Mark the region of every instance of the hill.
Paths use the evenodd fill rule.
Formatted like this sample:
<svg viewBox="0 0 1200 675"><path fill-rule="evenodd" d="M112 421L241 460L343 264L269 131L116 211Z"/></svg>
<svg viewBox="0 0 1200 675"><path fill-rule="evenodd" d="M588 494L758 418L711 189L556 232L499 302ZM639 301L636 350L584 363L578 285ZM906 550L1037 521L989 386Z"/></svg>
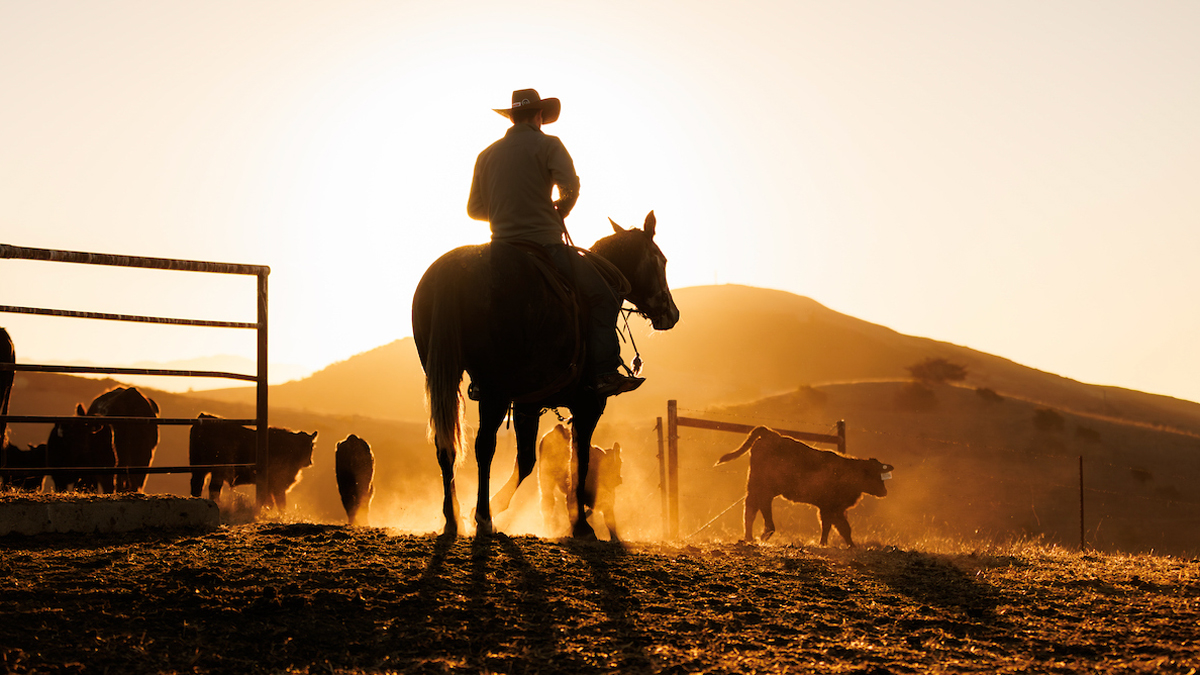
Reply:
<svg viewBox="0 0 1200 675"><path fill-rule="evenodd" d="M424 378L412 337L395 341L333 364L303 379L272 386L268 390L272 407L383 419L414 421L423 421L425 415L424 392ZM256 390L251 386L204 391L195 394L208 400L232 403L253 404Z"/></svg>
<svg viewBox="0 0 1200 675"><path fill-rule="evenodd" d="M637 393L642 400L678 399L681 405L698 408L747 402L796 390L801 386L878 380L891 381L911 379L907 368L928 358L941 358L967 367L967 378L962 384L1077 412L1200 433L1200 404L1116 387L1086 384L958 345L905 334L830 310L813 300L782 291L734 285L683 288L675 294L683 319L670 332L654 333L642 321L631 322L646 366L647 382Z"/></svg>
<svg viewBox="0 0 1200 675"><path fill-rule="evenodd" d="M646 384L634 396L613 399L608 415L625 419L649 413L649 401L659 415L667 398L695 408L743 403L796 390L799 386L879 380L908 380L908 367L928 358L943 358L968 368L965 383L1066 410L1200 433L1200 404L1121 388L1081 383L962 346L904 334L829 309L811 299L782 291L735 285L679 288L674 294L683 319L672 331L656 332L636 316L629 323L645 364ZM270 387L272 407L416 422L425 421L423 375L412 338L404 338L332 365L304 379ZM255 390L243 387L196 393L210 400L251 404ZM625 345L626 361L632 361L633 348Z"/></svg>

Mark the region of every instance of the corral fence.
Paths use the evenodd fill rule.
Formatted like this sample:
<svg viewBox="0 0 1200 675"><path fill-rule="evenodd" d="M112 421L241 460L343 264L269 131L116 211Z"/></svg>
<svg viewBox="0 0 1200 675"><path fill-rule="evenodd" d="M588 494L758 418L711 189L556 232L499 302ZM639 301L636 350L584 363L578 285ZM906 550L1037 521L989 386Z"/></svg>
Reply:
<svg viewBox="0 0 1200 675"><path fill-rule="evenodd" d="M930 446L942 445L955 448L960 456L966 449L1005 453L1023 458L1045 459L1047 470L1053 465L1060 477L1024 476L1017 480L1000 472L981 473L977 470L957 468L960 479L993 484L1028 484L1034 487L1058 490L1054 501L1065 515L1076 506L1062 498L1077 500L1077 521L1079 550L1095 549L1101 522L1131 520L1143 526L1149 519L1143 514L1127 516L1113 515L1114 508L1104 501L1123 498L1190 510L1183 518L1169 516L1149 518L1178 528L1195 528L1199 523L1200 503L1179 497L1132 495L1085 484L1085 459L1083 454L1053 455L1005 447L963 443L936 437L863 428L855 431L864 435L919 441ZM835 446L840 453L846 453L847 427L845 421L837 421L835 435L789 430L775 424L788 421L763 419L759 424L740 424L679 415L677 400L668 400L666 420L658 416L655 428L658 443L659 483L662 502L662 531L665 539L679 539L680 507L679 455L681 427L747 434L757 426L768 426L782 434L804 441ZM1137 472L1137 468L1108 462L1098 456L1089 461L1091 476L1098 476L1103 469ZM685 541L709 528L743 500L738 500L720 512L697 530L684 536ZM1014 505L1002 495L986 497L993 508ZM694 499L719 508L727 503L712 504L712 497L693 494ZM1090 516L1094 521L1090 536L1084 525L1094 509L1099 514ZM1030 508L1036 512L1036 501L1045 499L1030 497ZM1063 477L1074 474L1069 482ZM700 410L687 412L708 414Z"/></svg>
<svg viewBox="0 0 1200 675"><path fill-rule="evenodd" d="M22 247L0 244L0 259L15 259L135 268L257 276L257 322L241 322L186 319L0 305L0 312L7 313L169 325L256 330L257 334L256 375L248 375L230 372L29 364L0 364L0 370L39 372L221 378L256 382L257 388L255 417L251 419L222 419L221 422L255 426L256 430L256 452L254 464L235 464L143 467L128 470L129 475L189 473L197 469L233 468L256 468L256 500L261 507L267 496L268 471L258 469L267 465L269 455L268 412L268 266L128 256ZM104 417L105 423L132 423L166 425L194 425L212 422L201 418L113 417ZM77 420L78 416L46 415L5 415L0 418L10 423L56 423ZM119 466L116 472L110 467L44 467L47 474L51 470L78 473L124 473ZM38 469L16 469L0 468L0 475L42 471Z"/></svg>
<svg viewBox="0 0 1200 675"><path fill-rule="evenodd" d="M664 438L663 417L656 418L656 428L658 447L660 489L662 500L663 526L664 538L679 539L679 427L687 427L744 434L751 432L757 426L679 416L677 399L667 400L667 413ZM834 445L841 454L846 452L846 429L844 421L838 420L836 434L825 434L784 429L775 429L780 433L802 441Z"/></svg>

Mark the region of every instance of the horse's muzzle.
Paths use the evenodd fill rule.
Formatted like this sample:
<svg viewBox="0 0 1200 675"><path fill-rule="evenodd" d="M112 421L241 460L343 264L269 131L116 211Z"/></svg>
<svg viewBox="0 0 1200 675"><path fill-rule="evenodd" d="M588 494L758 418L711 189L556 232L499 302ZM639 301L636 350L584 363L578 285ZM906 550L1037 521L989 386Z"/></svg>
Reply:
<svg viewBox="0 0 1200 675"><path fill-rule="evenodd" d="M651 324L655 330L668 330L674 327L678 322L680 318L680 313L677 307L669 297L668 302L664 312L654 314L651 318Z"/></svg>

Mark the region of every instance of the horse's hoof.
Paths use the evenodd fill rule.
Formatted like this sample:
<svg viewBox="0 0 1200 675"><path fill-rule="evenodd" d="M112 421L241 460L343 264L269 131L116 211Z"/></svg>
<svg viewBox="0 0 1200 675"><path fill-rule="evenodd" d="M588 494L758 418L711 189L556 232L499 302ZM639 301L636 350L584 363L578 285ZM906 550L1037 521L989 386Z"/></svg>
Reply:
<svg viewBox="0 0 1200 675"><path fill-rule="evenodd" d="M458 533L458 528L456 523L447 523L442 533L438 538L447 539L453 539L457 537Z"/></svg>
<svg viewBox="0 0 1200 675"><path fill-rule="evenodd" d="M495 534L495 528L493 522L490 520L476 520L476 536L489 536Z"/></svg>
<svg viewBox="0 0 1200 675"><path fill-rule="evenodd" d="M582 524L577 524L574 528L572 536L576 539L586 541L597 541L598 539L593 528L585 522L580 523Z"/></svg>

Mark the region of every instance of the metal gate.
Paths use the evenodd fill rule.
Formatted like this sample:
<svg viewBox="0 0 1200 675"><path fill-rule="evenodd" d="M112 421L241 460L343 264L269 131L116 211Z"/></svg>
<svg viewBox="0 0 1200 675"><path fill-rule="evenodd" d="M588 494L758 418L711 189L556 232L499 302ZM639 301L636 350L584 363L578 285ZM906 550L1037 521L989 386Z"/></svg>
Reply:
<svg viewBox="0 0 1200 675"><path fill-rule="evenodd" d="M267 496L267 471L257 469L266 467L269 455L268 434L268 379L267 340L268 336L267 285L270 268L264 266L116 255L22 247L0 244L0 258L167 270L257 276L257 321L253 323L170 318L0 305L0 312L129 322L256 330L257 334L256 375L208 371L24 364L0 364L0 369L25 372L42 372L222 378L256 382L257 386L255 419L220 420L224 422L256 426L255 464L150 467L140 468L129 473L187 473L198 468L256 467L256 500L261 507ZM204 423L200 418L106 417L104 422L125 422L164 425L192 425ZM0 415L0 419L13 423L52 423L76 420L77 416L33 415ZM77 467L71 469L80 472L103 473L107 470L95 467ZM0 473L15 473L8 469L0 469Z"/></svg>

